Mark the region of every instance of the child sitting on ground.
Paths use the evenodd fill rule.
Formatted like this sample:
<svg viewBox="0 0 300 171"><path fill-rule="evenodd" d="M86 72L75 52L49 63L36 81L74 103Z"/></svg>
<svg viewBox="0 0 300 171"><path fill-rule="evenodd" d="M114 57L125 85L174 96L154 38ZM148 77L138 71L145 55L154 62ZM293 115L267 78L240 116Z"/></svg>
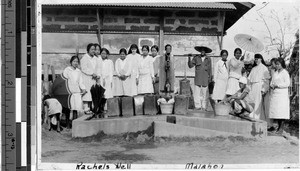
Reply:
<svg viewBox="0 0 300 171"><path fill-rule="evenodd" d="M45 116L44 123L48 123L48 127L50 132L52 128L51 124L53 125L57 125L57 132L60 132L61 130L60 125L60 121L62 113L62 106L58 100L54 98L50 98L52 97L49 95L45 95L43 101L44 108L45 114Z"/></svg>
<svg viewBox="0 0 300 171"><path fill-rule="evenodd" d="M240 89L233 95L229 97L224 101L229 101L233 109L234 114L246 114L243 112L246 112L251 113L253 110L253 105L255 105L251 103L249 98L248 95L250 91L250 89L247 85L248 80L247 79L246 77L241 77L239 80L239 85Z"/></svg>

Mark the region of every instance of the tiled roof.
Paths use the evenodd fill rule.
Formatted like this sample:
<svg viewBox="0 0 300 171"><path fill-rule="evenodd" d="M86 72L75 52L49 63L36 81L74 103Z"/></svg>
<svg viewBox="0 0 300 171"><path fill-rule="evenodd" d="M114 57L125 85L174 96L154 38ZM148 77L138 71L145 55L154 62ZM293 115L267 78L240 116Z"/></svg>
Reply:
<svg viewBox="0 0 300 171"><path fill-rule="evenodd" d="M93 6L112 7L133 7L152 8L178 8L197 9L219 9L236 10L236 7L231 3L227 3L209 2L163 2L159 3L106 3L98 4L94 3L88 4L90 3L84 4L78 4L74 3L70 4L46 4L44 5L51 6L85 6L85 5L89 6Z"/></svg>

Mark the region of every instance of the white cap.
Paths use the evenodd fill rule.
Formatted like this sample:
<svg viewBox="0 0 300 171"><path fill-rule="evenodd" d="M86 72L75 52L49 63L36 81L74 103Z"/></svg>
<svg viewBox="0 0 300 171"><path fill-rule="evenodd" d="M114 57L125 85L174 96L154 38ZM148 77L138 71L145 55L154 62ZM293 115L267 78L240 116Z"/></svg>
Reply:
<svg viewBox="0 0 300 171"><path fill-rule="evenodd" d="M240 83L247 84L247 82L248 82L246 77L241 77L239 80Z"/></svg>

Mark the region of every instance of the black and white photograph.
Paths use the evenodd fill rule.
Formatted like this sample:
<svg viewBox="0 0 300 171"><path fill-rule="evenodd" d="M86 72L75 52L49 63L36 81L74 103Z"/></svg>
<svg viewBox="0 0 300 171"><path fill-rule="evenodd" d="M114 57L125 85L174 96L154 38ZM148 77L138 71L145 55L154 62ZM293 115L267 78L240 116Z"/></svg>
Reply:
<svg viewBox="0 0 300 171"><path fill-rule="evenodd" d="M299 6L296 0L282 1L253 1L229 2L193 0L187 1L139 1L59 0L42 0L37 2L36 14L37 30L37 78L36 149L36 168L41 170L140 169L290 169L299 168Z"/></svg>

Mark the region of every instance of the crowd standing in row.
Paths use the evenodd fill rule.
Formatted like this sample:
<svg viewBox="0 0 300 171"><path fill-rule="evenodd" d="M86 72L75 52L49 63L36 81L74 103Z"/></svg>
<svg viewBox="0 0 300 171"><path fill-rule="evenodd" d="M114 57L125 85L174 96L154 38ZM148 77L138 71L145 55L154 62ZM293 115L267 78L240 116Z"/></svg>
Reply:
<svg viewBox="0 0 300 171"><path fill-rule="evenodd" d="M271 66L267 67L261 54L255 54L255 63L250 73L247 73L244 68L244 57L240 48L234 49L234 57L228 61L227 58L229 54L227 50L222 50L220 54L221 58L216 64L212 72L211 59L205 54L211 52L211 49L203 46L196 46L195 49L201 53L193 57L189 56L188 61L189 68L195 67L195 76L194 99L196 109L202 110L206 110L208 97L208 86L211 82L215 82L212 97L217 102L226 101L231 103L235 113L241 113L248 112L250 117L268 121L269 130L282 131L283 127L283 120L289 118L289 106L288 87L290 83L288 72L285 69L285 61L281 58L271 60ZM158 84L160 68L160 62L161 56L158 55L159 49L157 45L150 47L146 45L142 46L142 54L136 44L132 44L128 51L124 48L120 49L119 54L120 58L116 60L115 64L107 57L111 54L106 48L102 48L97 44L90 43L87 47L87 53L80 59L76 56L72 56L70 62L71 65L63 71L63 75L68 81L69 89L72 94L70 100L71 111L70 116L71 121L74 115L77 115L77 111L82 110L87 114L95 112L104 112L106 100L115 96L132 96L158 93ZM95 98L99 98L92 94L102 93L102 97L99 102L99 109L91 111L96 105L92 103ZM170 53L172 46L168 44L164 49ZM116 80L112 78L116 72ZM278 124L273 126L273 121ZM98 90L97 86L103 89Z"/></svg>

